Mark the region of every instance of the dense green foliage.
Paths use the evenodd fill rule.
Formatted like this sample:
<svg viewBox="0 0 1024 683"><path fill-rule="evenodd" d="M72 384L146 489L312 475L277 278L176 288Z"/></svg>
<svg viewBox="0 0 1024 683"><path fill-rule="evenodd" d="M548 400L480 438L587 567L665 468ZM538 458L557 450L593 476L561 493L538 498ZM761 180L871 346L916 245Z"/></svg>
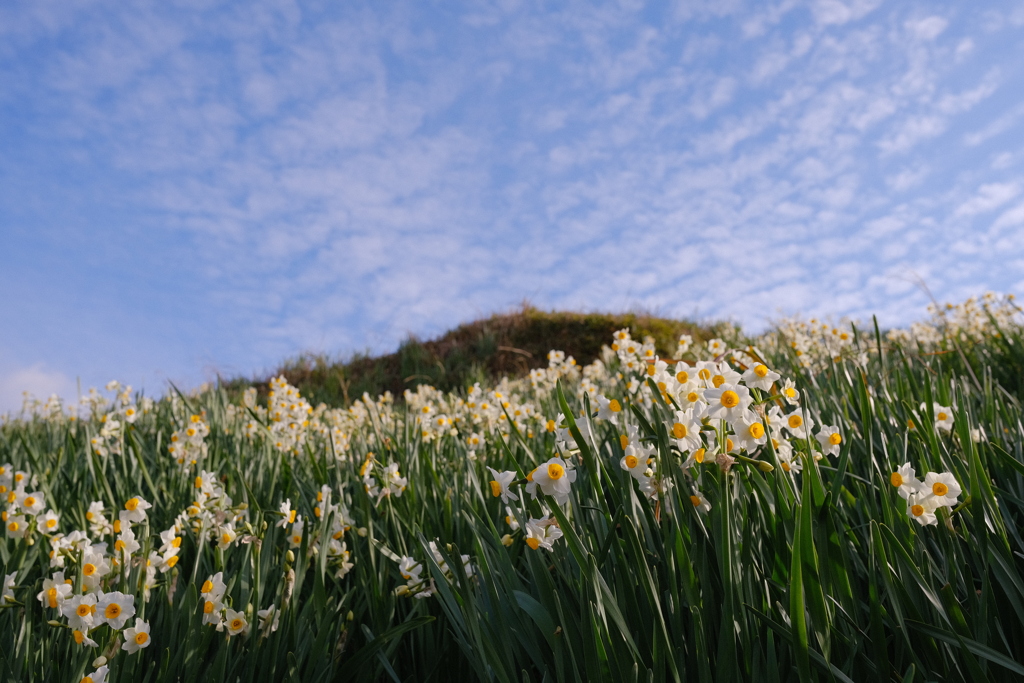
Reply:
<svg viewBox="0 0 1024 683"><path fill-rule="evenodd" d="M470 398L423 391L401 403L361 402L348 411L316 411L308 436L281 450L267 434L275 411L232 406L224 389L160 401L120 434L121 451L97 454L89 443L100 428L98 420L43 417L9 422L0 429L0 461L30 473L61 518L61 531L87 528L86 509L96 499L118 507L134 495L153 503L148 522L137 529L143 559L196 496L193 479L200 470L215 472L239 515L239 541L222 550L194 530L196 515L180 527L180 563L156 578L149 603L136 598L138 613L152 625L152 645L132 655L108 648L111 681L231 680L754 681L1006 681L1024 678L1024 542L1024 417L1016 389L1003 383L1021 376L1019 328L960 344L946 338L930 348L891 341L873 329L854 331L849 354L808 365L784 343L760 342L763 362L797 383L804 408L843 433L839 453L816 460L815 438L791 438L792 459L781 459L771 441L722 468L713 458L689 465L672 432L677 406L651 382L633 394L613 372L596 382L601 393L623 402L616 422L598 418L597 392L580 391L578 374L563 374L555 391L508 383ZM96 649L76 645L67 627L35 597L50 574L47 537L36 531L33 545L14 537L0 541L1 572L15 574L14 601L0 609L0 679L78 681L117 633L104 625L95 630ZM521 530L511 530L505 506L491 491L488 467L523 477L559 452L558 439L576 442L568 457L577 475L564 506L543 495L512 508ZM955 506L937 508L937 525L918 525L889 477L908 461L920 472L951 472L964 491ZM229 637L202 622L201 584L223 570L228 601L253 624L250 633ZM622 465L626 421L654 452L660 493L651 499ZM188 473L166 451L171 436L187 426L193 414L211 426L203 451ZM527 520L550 513L563 534L549 551L522 542ZM407 483L400 495L370 495L364 476L394 462ZM323 541L342 517L352 567L341 579ZM398 559L414 557L433 592L419 600L406 593ZM307 521L298 547L291 549L277 508L288 498ZM486 430L469 418L481 397L511 403ZM115 586L140 596L146 567L131 562ZM416 423L422 409L455 417L449 430L430 432ZM254 613L273 604L281 609L280 627L262 636ZM340 510L316 518L317 491L331 488ZM934 404L952 407L952 430L934 427ZM69 555L66 571L81 586L81 565ZM711 505L707 512L690 501L697 487ZM779 395L756 394L765 406L784 405ZM534 414L520 419L511 411L529 402ZM473 448L466 438L479 430L482 443ZM466 554L472 573L447 570L462 566ZM708 447L725 435L710 431Z"/></svg>

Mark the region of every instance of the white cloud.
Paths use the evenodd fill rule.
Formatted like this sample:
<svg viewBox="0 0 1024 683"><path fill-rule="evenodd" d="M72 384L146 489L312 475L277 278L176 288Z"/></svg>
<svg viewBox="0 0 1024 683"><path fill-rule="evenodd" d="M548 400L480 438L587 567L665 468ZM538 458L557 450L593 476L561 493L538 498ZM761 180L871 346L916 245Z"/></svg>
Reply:
<svg viewBox="0 0 1024 683"><path fill-rule="evenodd" d="M44 363L37 363L27 367L9 369L0 376L0 414L18 414L21 410L26 394L44 401L53 394L72 401L76 400L76 383L62 372L50 368Z"/></svg>
<svg viewBox="0 0 1024 683"><path fill-rule="evenodd" d="M975 195L960 205L954 212L954 216L969 216L994 210L1012 199L1020 193L1020 187L1018 183L997 183L985 184L979 187Z"/></svg>
<svg viewBox="0 0 1024 683"><path fill-rule="evenodd" d="M907 21L905 25L909 32L919 39L927 41L932 41L944 32L949 24L948 20L939 16L934 15L932 16Z"/></svg>

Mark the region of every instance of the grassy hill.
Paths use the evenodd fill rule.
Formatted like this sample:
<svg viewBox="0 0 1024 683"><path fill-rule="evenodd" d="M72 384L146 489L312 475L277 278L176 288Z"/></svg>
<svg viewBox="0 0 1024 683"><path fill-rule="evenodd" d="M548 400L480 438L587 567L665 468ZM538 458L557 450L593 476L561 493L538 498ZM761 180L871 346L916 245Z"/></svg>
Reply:
<svg viewBox="0 0 1024 683"><path fill-rule="evenodd" d="M552 349L562 350L584 365L599 357L602 345L609 344L615 330L629 328L634 338L653 337L661 355L671 355L681 334L690 334L696 341L711 338L717 326L659 317L644 313L607 314L601 313L548 312L527 305L518 310L463 324L435 339L423 341L411 336L393 353L379 356L357 355L347 360L333 359L324 355L306 354L285 363L271 375L282 375L315 405L320 402L344 407L367 391L373 397L389 390L397 397L423 383L448 391L467 387L478 381L526 375L531 369L547 365L546 353ZM266 393L269 376L255 383L261 394ZM249 381L237 380L228 384L229 388L247 386Z"/></svg>

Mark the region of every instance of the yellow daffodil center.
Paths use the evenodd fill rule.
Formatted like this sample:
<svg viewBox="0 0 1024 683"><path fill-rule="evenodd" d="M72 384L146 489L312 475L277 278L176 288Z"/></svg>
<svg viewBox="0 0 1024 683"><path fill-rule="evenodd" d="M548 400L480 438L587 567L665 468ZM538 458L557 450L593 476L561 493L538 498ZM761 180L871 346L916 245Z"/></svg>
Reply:
<svg viewBox="0 0 1024 683"><path fill-rule="evenodd" d="M739 395L734 391L728 390L722 393L720 400L722 405L726 408L733 408L739 405Z"/></svg>
<svg viewBox="0 0 1024 683"><path fill-rule="evenodd" d="M782 461L781 464L783 470L789 472L791 469L790 463L787 461Z"/></svg>
<svg viewBox="0 0 1024 683"><path fill-rule="evenodd" d="M13 521L8 525L8 529L11 533L15 533L19 530L20 526L18 522L14 521Z"/></svg>
<svg viewBox="0 0 1024 683"><path fill-rule="evenodd" d="M939 496L945 496L948 492L948 486L941 482L935 482L932 487L932 491L934 495Z"/></svg>
<svg viewBox="0 0 1024 683"><path fill-rule="evenodd" d="M613 399L609 403L608 408L613 412L621 412L622 408L620 403L617 400Z"/></svg>
<svg viewBox="0 0 1024 683"><path fill-rule="evenodd" d="M899 472L893 472L890 477L890 481L891 485L895 487L899 487L904 484L904 480Z"/></svg>
<svg viewBox="0 0 1024 683"><path fill-rule="evenodd" d="M696 507L700 505L701 501L699 497L695 495L691 495L690 498L691 503Z"/></svg>
<svg viewBox="0 0 1024 683"><path fill-rule="evenodd" d="M205 594L211 592L214 587L212 581L208 579L203 584L201 588L201 593Z"/></svg>
<svg viewBox="0 0 1024 683"><path fill-rule="evenodd" d="M204 605L203 610L204 614L211 614L214 610L215 604L211 601L206 601Z"/></svg>
<svg viewBox="0 0 1024 683"><path fill-rule="evenodd" d="M166 561L166 563L169 568L173 568L177 563L179 559L178 555L174 555Z"/></svg>
<svg viewBox="0 0 1024 683"><path fill-rule="evenodd" d="M787 388L785 388L783 393L788 397L791 398L795 397L796 393L795 389L791 387Z"/></svg>
<svg viewBox="0 0 1024 683"><path fill-rule="evenodd" d="M241 630L244 625L244 623L241 619L237 618L231 621L230 626L231 630Z"/></svg>
<svg viewBox="0 0 1024 683"><path fill-rule="evenodd" d="M84 641L84 634L78 630L73 630L73 636L77 644L82 644Z"/></svg>
<svg viewBox="0 0 1024 683"><path fill-rule="evenodd" d="M149 637L146 632L138 632L134 639L137 645L144 645L148 641Z"/></svg>
<svg viewBox="0 0 1024 683"><path fill-rule="evenodd" d="M23 506L25 507L29 507L34 506L36 502L35 498L31 496L27 496L24 500L24 502Z"/></svg>
<svg viewBox="0 0 1024 683"><path fill-rule="evenodd" d="M555 421L553 420L548 420L546 424L546 431L549 432L554 432L556 427L555 426Z"/></svg>
<svg viewBox="0 0 1024 683"><path fill-rule="evenodd" d="M95 573L97 569L95 565L91 563L85 563L83 567L83 574L86 576L91 576Z"/></svg>
<svg viewBox="0 0 1024 683"><path fill-rule="evenodd" d="M715 388L719 387L725 383L725 378L721 375L716 375L712 378L712 382Z"/></svg>
<svg viewBox="0 0 1024 683"><path fill-rule="evenodd" d="M686 426L681 423L676 422L673 426L673 433L674 437L678 439L684 439L687 435L687 430Z"/></svg>
<svg viewBox="0 0 1024 683"><path fill-rule="evenodd" d="M734 448L734 443L731 438L727 438L726 441L726 450L727 452L731 452Z"/></svg>
<svg viewBox="0 0 1024 683"><path fill-rule="evenodd" d="M687 401L691 403L695 403L699 400L699 396L697 392L690 392L687 396Z"/></svg>
<svg viewBox="0 0 1024 683"><path fill-rule="evenodd" d="M82 617L86 617L92 613L92 609L90 605L83 603L76 608L76 612L77 616Z"/></svg>
<svg viewBox="0 0 1024 683"><path fill-rule="evenodd" d="M762 378L766 377L769 371L765 365L761 364L757 364L753 370L754 374L759 377Z"/></svg>
<svg viewBox="0 0 1024 683"><path fill-rule="evenodd" d="M55 528L57 524L57 520L51 518L46 521L46 528L51 529Z"/></svg>
<svg viewBox="0 0 1024 683"><path fill-rule="evenodd" d="M697 463L703 463L706 453L706 449L702 448L697 450L694 454L694 458Z"/></svg>
<svg viewBox="0 0 1024 683"><path fill-rule="evenodd" d="M702 380L707 380L711 378L711 373L708 369L704 368L698 372L698 377Z"/></svg>
<svg viewBox="0 0 1024 683"><path fill-rule="evenodd" d="M86 676L81 679L80 683L93 683L93 679L89 676Z"/></svg>
<svg viewBox="0 0 1024 683"><path fill-rule="evenodd" d="M625 435L620 435L619 437L619 441L622 449L624 450L629 444L629 440L627 436Z"/></svg>
<svg viewBox="0 0 1024 683"><path fill-rule="evenodd" d="M114 546L116 551L121 551L125 548L125 544L123 540L119 539L115 542Z"/></svg>
<svg viewBox="0 0 1024 683"><path fill-rule="evenodd" d="M676 378L679 383L684 383L688 381L689 377L688 372L684 370L677 372Z"/></svg>
<svg viewBox="0 0 1024 683"><path fill-rule="evenodd" d="M109 620L111 619L115 619L121 614L122 610L120 606L116 603L112 603L107 606L104 612L104 617Z"/></svg>
<svg viewBox="0 0 1024 683"><path fill-rule="evenodd" d="M46 593L48 600L49 607L53 608L57 608L57 591L55 587L51 587Z"/></svg>
<svg viewBox="0 0 1024 683"><path fill-rule="evenodd" d="M233 540L231 534L224 532L221 537L222 543L227 544L231 542Z"/></svg>
<svg viewBox="0 0 1024 683"><path fill-rule="evenodd" d="M547 472L549 478L553 480L557 480L561 478L564 474L564 467L557 463L552 463L548 465Z"/></svg>
<svg viewBox="0 0 1024 683"><path fill-rule="evenodd" d="M924 514L924 508L921 504L916 504L911 507L911 511L914 516L918 517Z"/></svg>
<svg viewBox="0 0 1024 683"><path fill-rule="evenodd" d="M533 476L536 471L536 469L530 472L527 476L527 481L533 482Z"/></svg>
<svg viewBox="0 0 1024 683"><path fill-rule="evenodd" d="M750 425L748 431L750 436L755 439L759 439L763 437L765 432L762 424L758 423L754 423Z"/></svg>
<svg viewBox="0 0 1024 683"><path fill-rule="evenodd" d="M116 519L113 523L113 529L114 533L120 533L121 531L121 523L120 519Z"/></svg>
<svg viewBox="0 0 1024 683"><path fill-rule="evenodd" d="M647 368L647 372L648 376L654 376L656 373L656 369L654 365L649 365Z"/></svg>
<svg viewBox="0 0 1024 683"><path fill-rule="evenodd" d="M495 480L491 480L490 484L492 496L497 497L501 495L501 486L499 482Z"/></svg>
<svg viewBox="0 0 1024 683"><path fill-rule="evenodd" d="M535 550L539 548L540 544L539 540L531 537L526 539L527 544L530 548Z"/></svg>
<svg viewBox="0 0 1024 683"><path fill-rule="evenodd" d="M790 428L795 429L800 427L803 423L802 417L799 415L790 415L787 422Z"/></svg>
<svg viewBox="0 0 1024 683"><path fill-rule="evenodd" d="M175 537L171 542L171 547L178 548L180 547L181 543L182 542L180 537Z"/></svg>
<svg viewBox="0 0 1024 683"><path fill-rule="evenodd" d="M302 540L301 536L297 535L293 535L292 539L292 543L296 545L297 545L301 544L301 540Z"/></svg>
<svg viewBox="0 0 1024 683"><path fill-rule="evenodd" d="M130 499L125 503L125 510L132 511L136 510L139 504L139 499L134 497Z"/></svg>
<svg viewBox="0 0 1024 683"><path fill-rule="evenodd" d="M938 421L944 421L948 419L948 415L944 412L939 412L936 417Z"/></svg>
<svg viewBox="0 0 1024 683"><path fill-rule="evenodd" d="M829 443L832 445L839 445L842 441L842 436L838 433L834 433L829 436Z"/></svg>
<svg viewBox="0 0 1024 683"><path fill-rule="evenodd" d="M627 455L625 458L625 463L630 470L636 467L638 463L638 458L634 455Z"/></svg>
<svg viewBox="0 0 1024 683"><path fill-rule="evenodd" d="M203 484L203 481L201 477L197 476L194 481L194 487L197 488L201 488Z"/></svg>

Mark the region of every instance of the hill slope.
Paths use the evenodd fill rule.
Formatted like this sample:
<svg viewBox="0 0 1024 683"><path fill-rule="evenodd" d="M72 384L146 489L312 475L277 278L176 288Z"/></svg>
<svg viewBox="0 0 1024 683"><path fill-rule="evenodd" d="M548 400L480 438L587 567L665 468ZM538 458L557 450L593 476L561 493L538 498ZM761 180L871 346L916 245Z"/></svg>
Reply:
<svg viewBox="0 0 1024 683"><path fill-rule="evenodd" d="M713 328L688 321L662 318L642 313L607 314L599 313L547 312L525 305L521 310L463 324L433 340L421 341L413 337L402 343L396 352L379 356L358 355L346 361L308 353L286 362L273 375L282 375L315 405L320 402L343 407L367 391L373 397L390 390L398 399L407 388L426 383L447 391L470 386L475 382L507 375L511 377L528 374L531 369L547 365L546 353L552 349L563 350L583 365L599 357L602 345L608 344L617 329L629 328L634 338L653 337L661 355L671 355L681 334L690 334L695 341L710 338ZM268 377L256 383L261 393L266 391Z"/></svg>

